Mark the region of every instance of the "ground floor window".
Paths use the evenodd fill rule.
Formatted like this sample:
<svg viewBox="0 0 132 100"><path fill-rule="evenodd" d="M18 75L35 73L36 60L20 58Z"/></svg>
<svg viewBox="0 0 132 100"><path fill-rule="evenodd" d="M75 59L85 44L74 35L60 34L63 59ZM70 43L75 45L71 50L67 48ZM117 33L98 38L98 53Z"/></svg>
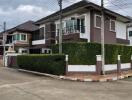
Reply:
<svg viewBox="0 0 132 100"><path fill-rule="evenodd" d="M29 52L31 54L51 54L52 52L52 50L47 48L42 48L38 49L30 49Z"/></svg>
<svg viewBox="0 0 132 100"><path fill-rule="evenodd" d="M48 49L42 48L42 53L45 54L51 54L51 49Z"/></svg>

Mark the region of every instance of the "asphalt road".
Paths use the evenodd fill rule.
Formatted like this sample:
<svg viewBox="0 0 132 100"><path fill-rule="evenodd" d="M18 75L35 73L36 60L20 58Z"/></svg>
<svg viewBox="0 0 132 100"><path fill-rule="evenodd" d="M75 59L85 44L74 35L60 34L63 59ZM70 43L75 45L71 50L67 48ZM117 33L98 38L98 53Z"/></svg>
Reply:
<svg viewBox="0 0 132 100"><path fill-rule="evenodd" d="M19 72L13 69L1 68L0 69L0 100L132 100L132 79L128 79L114 82L106 82L102 83L94 82L95 83L89 82L76 82L60 80L53 79L41 76L38 76L30 74Z"/></svg>

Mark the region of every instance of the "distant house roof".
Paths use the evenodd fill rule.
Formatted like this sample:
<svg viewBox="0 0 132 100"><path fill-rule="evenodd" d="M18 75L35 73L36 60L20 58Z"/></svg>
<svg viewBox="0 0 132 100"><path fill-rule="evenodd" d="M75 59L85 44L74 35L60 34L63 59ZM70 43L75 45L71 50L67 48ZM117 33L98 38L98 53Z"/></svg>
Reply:
<svg viewBox="0 0 132 100"><path fill-rule="evenodd" d="M13 28L7 30L6 32L10 34L11 33L17 31L30 32L32 32L39 29L40 28L36 25L35 25L33 21L28 21L26 22L25 22ZM2 31L2 33L3 33L3 32Z"/></svg>
<svg viewBox="0 0 132 100"><path fill-rule="evenodd" d="M63 14L69 12L73 10L75 10L82 7L86 8L90 8L95 9L101 11L101 7L100 6L86 0L82 0L82 1L76 3L68 7L63 9L62 12ZM48 22L53 21L57 19L59 19L59 11L56 12L50 15L39 20L34 23L37 24L39 24L37 25L42 24ZM127 17L119 14L107 9L104 9L105 13L109 14L118 18L125 22L127 22L131 20Z"/></svg>

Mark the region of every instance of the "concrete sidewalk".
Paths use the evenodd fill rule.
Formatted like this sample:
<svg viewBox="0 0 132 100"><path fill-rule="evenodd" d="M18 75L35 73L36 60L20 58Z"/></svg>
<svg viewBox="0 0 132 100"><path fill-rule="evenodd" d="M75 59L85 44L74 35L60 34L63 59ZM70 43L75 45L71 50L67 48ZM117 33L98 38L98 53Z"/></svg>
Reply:
<svg viewBox="0 0 132 100"><path fill-rule="evenodd" d="M132 77L132 71L125 71L119 74L114 74L100 75L95 75L81 76L61 76L60 78L62 79L76 81L91 82L102 82L113 81L120 80L125 78Z"/></svg>

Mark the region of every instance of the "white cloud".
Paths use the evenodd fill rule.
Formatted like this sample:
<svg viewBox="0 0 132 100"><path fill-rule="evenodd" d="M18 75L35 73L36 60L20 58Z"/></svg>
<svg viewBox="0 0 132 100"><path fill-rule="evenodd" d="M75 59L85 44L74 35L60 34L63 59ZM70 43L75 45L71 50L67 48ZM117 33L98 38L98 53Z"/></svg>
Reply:
<svg viewBox="0 0 132 100"><path fill-rule="evenodd" d="M20 10L20 12L33 13L41 13L45 10L43 8L31 5L21 5L15 10L19 12Z"/></svg>
<svg viewBox="0 0 132 100"><path fill-rule="evenodd" d="M57 4L57 0L11 0L13 2L11 2L8 0L3 0L3 1L0 5L0 23L4 22L2 21L7 21L7 24L9 28L22 23L23 22L29 20L37 20L46 16L47 15L48 15L54 12L55 10L56 12L59 8ZM118 2L121 1L128 2L126 3L131 2L132 4L131 0L103 0L105 1L104 3L105 7L110 9L116 12L120 13L124 15L128 15L129 13L129 16L132 16L132 10L131 12L132 7L131 5L121 6L123 8L121 9L120 9L116 7L112 4L110 3L113 2L117 4L115 5L121 5ZM80 1L82 0L63 0L66 2L63 2L63 7L66 7L76 2ZM93 2L99 5L101 0L87 0ZM8 1L10 2L10 4L11 5L7 5L8 3ZM32 2L33 1L35 2ZM110 1L112 2L109 2Z"/></svg>
<svg viewBox="0 0 132 100"><path fill-rule="evenodd" d="M4 9L0 8L0 15L7 15L19 13L26 14L34 14L38 15L38 14L42 15L46 15L50 13L52 13L52 11L50 11L47 9L41 7L30 5L20 5L15 9L13 9L11 8L5 11Z"/></svg>
<svg viewBox="0 0 132 100"><path fill-rule="evenodd" d="M38 20L38 19L43 17L52 13L52 11L48 10L48 9L37 6L31 5L19 5L16 9L10 8L9 8L6 10L5 10L2 8L0 8L0 23L4 22L2 21L8 21L6 22L10 24L6 25L10 28L10 27L14 27L15 25L20 24L25 21L30 20Z"/></svg>

